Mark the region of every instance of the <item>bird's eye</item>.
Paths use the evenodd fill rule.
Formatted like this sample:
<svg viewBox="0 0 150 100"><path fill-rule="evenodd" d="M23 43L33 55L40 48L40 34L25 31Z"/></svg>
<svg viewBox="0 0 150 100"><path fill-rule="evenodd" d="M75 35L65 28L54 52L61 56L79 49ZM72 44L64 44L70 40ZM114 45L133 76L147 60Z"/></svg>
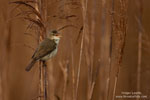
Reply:
<svg viewBox="0 0 150 100"><path fill-rule="evenodd" d="M52 33L54 33L54 34L58 32L55 30L53 30Z"/></svg>

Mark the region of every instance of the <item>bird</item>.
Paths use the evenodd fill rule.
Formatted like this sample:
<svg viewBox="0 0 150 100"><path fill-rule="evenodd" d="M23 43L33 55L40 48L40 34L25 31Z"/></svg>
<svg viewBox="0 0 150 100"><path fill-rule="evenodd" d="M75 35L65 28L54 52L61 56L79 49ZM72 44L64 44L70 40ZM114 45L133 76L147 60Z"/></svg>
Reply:
<svg viewBox="0 0 150 100"><path fill-rule="evenodd" d="M58 45L60 40L61 34L60 36L57 30L51 30L53 31L49 32L48 36L42 41L36 49L32 57L31 61L25 69L26 71L30 71L32 67L33 67L36 62L40 60L41 61L46 61L50 59L56 55L58 50Z"/></svg>

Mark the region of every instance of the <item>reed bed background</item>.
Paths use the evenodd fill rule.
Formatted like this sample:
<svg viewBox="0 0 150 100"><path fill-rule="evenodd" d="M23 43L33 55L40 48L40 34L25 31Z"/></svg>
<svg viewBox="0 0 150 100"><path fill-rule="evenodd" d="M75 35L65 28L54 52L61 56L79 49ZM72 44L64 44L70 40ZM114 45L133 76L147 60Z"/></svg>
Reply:
<svg viewBox="0 0 150 100"><path fill-rule="evenodd" d="M141 100L150 100L150 90L149 84L150 80L150 61L149 63L150 55L150 27L150 13L149 0L23 0L19 1L11 0L0 0L0 49L0 100L127 100L130 98L116 98L116 96L122 95L122 92L141 92L141 95L147 96L147 98ZM41 41L45 38L47 33L54 29L60 30L62 37L59 46L58 54L52 59L46 62L46 67L41 67L43 66L42 62L36 63L31 72L26 72L25 68L29 62L32 55L35 49ZM131 100L140 100L142 99L134 98Z"/></svg>

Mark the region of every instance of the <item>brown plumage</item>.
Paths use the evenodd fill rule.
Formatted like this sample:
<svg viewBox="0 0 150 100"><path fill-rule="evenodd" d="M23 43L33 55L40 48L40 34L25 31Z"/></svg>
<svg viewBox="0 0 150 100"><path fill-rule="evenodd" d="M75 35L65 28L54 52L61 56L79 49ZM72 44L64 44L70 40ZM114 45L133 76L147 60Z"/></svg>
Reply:
<svg viewBox="0 0 150 100"><path fill-rule="evenodd" d="M51 32L48 36L48 37L43 40L38 47L34 53L32 57L32 59L28 66L27 66L25 70L28 71L32 70L31 69L38 60L45 61L51 58L56 55L57 51L57 47L59 43L59 42L61 35L60 37L56 30L55 30L51 31Z"/></svg>
<svg viewBox="0 0 150 100"><path fill-rule="evenodd" d="M30 70L36 62L36 61L41 60L42 60L42 58L46 56L52 52L56 49L56 45L57 45L54 40L48 39L50 38L45 38L40 44L38 48L36 50L32 57L32 61L30 63L26 68L25 70L27 71L31 71Z"/></svg>

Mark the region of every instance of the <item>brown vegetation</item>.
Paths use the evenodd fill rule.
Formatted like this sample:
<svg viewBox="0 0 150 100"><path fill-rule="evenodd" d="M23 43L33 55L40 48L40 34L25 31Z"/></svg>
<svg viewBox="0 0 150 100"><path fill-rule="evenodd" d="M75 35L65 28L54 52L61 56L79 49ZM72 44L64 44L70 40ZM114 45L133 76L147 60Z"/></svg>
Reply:
<svg viewBox="0 0 150 100"><path fill-rule="evenodd" d="M149 29L150 23L149 16L150 8L149 6L150 0L21 0L17 1L11 0L0 0L0 28L1 32L0 43L0 96L0 100L126 100L130 98L116 98L116 96L122 95L122 92L140 92L144 95L148 96L146 100L148 100L150 93L149 83L150 77L149 59L150 41ZM45 38L47 33L54 29L58 30L63 36L60 42L58 53L54 58L46 62L38 62L34 67L31 72L25 72L25 68L29 61L35 49L41 41ZM140 100L141 99L135 98L134 99Z"/></svg>

